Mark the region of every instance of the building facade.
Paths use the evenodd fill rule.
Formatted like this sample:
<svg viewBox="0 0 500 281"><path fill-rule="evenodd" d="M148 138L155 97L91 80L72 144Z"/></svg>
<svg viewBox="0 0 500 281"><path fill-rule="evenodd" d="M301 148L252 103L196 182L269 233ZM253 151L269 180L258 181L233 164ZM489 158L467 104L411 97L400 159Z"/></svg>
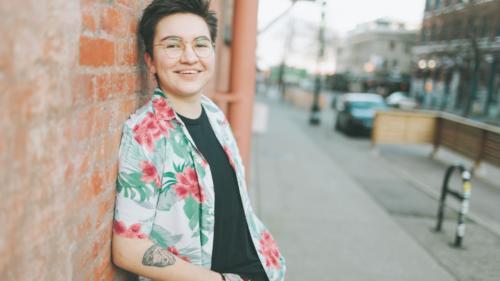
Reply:
<svg viewBox="0 0 500 281"><path fill-rule="evenodd" d="M360 89L352 89L357 90L374 91L372 90L381 89L381 94L387 94L401 86L405 79L410 73L412 64L411 61L411 48L415 45L417 36L417 31L408 29L404 23L387 19L380 19L359 25L356 29L349 33L343 46L337 49L337 73L349 73L351 80L351 87Z"/></svg>
<svg viewBox="0 0 500 281"><path fill-rule="evenodd" d="M413 65L412 94L422 102L423 107L444 110L461 114L467 116L471 115L497 118L498 114L500 69L497 67L500 51L500 0L427 0L421 30L419 34L419 44L413 50Z"/></svg>

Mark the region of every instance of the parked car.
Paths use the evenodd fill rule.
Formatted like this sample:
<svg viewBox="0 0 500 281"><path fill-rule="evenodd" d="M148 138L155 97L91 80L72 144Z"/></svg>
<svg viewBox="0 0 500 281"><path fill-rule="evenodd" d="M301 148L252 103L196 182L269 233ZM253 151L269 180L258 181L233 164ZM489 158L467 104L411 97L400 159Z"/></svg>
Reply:
<svg viewBox="0 0 500 281"><path fill-rule="evenodd" d="M377 110L383 110L387 109L384 99L379 94L363 93L349 93L339 97L337 103L337 115L335 123L335 129L350 135L358 133L366 134L371 132L374 117Z"/></svg>
<svg viewBox="0 0 500 281"><path fill-rule="evenodd" d="M409 97L407 93L398 91L394 92L388 96L387 95L386 101L387 105L391 107L405 109L413 109L417 107L417 103L415 99Z"/></svg>

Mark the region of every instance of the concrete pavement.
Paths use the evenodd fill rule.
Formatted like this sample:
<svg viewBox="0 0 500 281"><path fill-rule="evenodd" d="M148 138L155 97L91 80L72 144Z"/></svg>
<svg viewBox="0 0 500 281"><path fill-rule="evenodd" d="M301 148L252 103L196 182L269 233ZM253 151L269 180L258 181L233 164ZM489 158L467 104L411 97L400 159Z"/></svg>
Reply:
<svg viewBox="0 0 500 281"><path fill-rule="evenodd" d="M334 281L359 281L363 280L380 281L451 281L455 279L437 262L379 205L372 198L354 178L344 171L342 162L328 156L325 150L318 146L307 132L294 121L293 109L275 103L269 113L267 133L260 135L255 135L253 139L252 166L250 172L250 189L253 202L259 215L270 228L287 260L287 281L317 280ZM368 169L359 173L370 173Z"/></svg>

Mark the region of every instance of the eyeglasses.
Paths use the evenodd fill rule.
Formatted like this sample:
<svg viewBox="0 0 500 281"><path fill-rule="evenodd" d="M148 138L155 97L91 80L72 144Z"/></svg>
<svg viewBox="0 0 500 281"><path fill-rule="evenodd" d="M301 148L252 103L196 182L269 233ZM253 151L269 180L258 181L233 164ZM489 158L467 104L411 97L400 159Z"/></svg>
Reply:
<svg viewBox="0 0 500 281"><path fill-rule="evenodd" d="M161 48L170 59L176 59L180 58L186 49L186 45L190 44L195 54L200 58L206 58L210 56L212 52L214 45L211 40L205 37L195 38L191 43L187 43L179 38L175 37L165 39L162 43L156 44L154 46L162 47Z"/></svg>

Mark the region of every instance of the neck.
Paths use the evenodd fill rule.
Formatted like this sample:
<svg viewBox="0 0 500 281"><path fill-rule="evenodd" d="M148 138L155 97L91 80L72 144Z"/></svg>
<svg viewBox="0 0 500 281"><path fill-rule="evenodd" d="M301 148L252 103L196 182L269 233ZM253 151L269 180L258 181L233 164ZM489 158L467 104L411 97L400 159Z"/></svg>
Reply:
<svg viewBox="0 0 500 281"><path fill-rule="evenodd" d="M185 117L192 119L196 119L200 116L202 111L201 104L201 93L194 95L190 96L186 96L180 97L169 93L165 91L163 91L166 95L174 111L180 114Z"/></svg>

